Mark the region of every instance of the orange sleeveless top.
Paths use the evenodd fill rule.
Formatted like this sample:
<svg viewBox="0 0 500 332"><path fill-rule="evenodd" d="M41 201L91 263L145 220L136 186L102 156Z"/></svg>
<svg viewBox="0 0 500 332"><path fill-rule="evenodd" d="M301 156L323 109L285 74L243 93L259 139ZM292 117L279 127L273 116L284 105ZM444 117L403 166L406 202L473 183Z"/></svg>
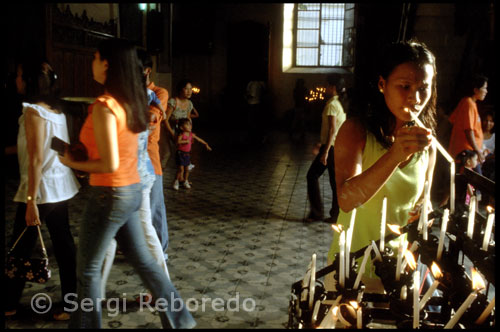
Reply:
<svg viewBox="0 0 500 332"><path fill-rule="evenodd" d="M123 107L110 95L100 95L93 104L89 106L88 115L82 127L80 134L80 141L84 144L87 149L89 160L95 160L100 158L95 140L93 123L92 118L92 112L93 108L96 103L102 103L115 115L117 128L119 156L119 166L117 170L111 173L90 173L89 185L95 186L120 187L141 182L137 168L138 154L138 133L134 133L128 129L126 121L126 113Z"/></svg>

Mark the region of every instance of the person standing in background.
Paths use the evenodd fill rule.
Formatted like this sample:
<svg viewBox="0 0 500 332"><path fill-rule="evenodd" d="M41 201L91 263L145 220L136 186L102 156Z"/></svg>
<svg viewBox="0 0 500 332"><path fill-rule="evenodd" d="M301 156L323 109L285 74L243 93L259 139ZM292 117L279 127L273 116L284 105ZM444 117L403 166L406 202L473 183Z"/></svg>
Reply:
<svg viewBox="0 0 500 332"><path fill-rule="evenodd" d="M310 222L324 219L323 204L320 192L319 179L326 169L328 169L330 186L332 191L332 206L330 210L330 217L325 220L326 222L335 223L339 212L336 189L334 155L334 145L336 136L341 126L346 119L346 115L339 100L339 93L344 89L343 80L339 75L332 74L327 77L327 89L332 96L328 101L323 110L320 138L321 142L316 145L314 152L319 148L316 157L311 165L307 174L307 192L310 205L310 212L305 221Z"/></svg>
<svg viewBox="0 0 500 332"><path fill-rule="evenodd" d="M448 151L454 157L464 150L472 150L477 153L479 160L479 164L474 170L481 174L480 164L484 162L485 158L482 152L483 138L483 132L480 118L477 107L477 101L483 101L487 94L488 80L485 76L479 75L475 75L468 81L466 95L462 98L453 112L449 117L449 121L453 124Z"/></svg>

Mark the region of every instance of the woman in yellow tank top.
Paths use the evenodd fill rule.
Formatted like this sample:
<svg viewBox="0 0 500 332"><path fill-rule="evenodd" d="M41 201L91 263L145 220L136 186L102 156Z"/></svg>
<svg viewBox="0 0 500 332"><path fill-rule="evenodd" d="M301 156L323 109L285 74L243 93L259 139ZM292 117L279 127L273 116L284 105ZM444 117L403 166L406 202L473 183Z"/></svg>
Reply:
<svg viewBox="0 0 500 332"><path fill-rule="evenodd" d="M435 129L436 79L435 57L424 44L414 41L390 44L385 50L378 64L376 90L370 103L364 107L365 114L346 120L340 129L336 140L335 167L338 201L341 210L337 223L348 229L352 210L356 207L356 215L352 238L351 252L355 252L380 238L381 211L383 197L387 197L387 223L403 226L416 219L415 213L422 202L424 184L426 180L432 183L432 177L435 161L435 150L431 148L431 130L420 127L407 125L412 120L410 112L417 114L427 128ZM329 263L333 262L335 255L339 250L339 236L335 231L328 255ZM377 279L370 266L366 267L364 279L372 278ZM327 288L331 288L333 279L329 274L326 281ZM387 243L389 247L398 243Z"/></svg>

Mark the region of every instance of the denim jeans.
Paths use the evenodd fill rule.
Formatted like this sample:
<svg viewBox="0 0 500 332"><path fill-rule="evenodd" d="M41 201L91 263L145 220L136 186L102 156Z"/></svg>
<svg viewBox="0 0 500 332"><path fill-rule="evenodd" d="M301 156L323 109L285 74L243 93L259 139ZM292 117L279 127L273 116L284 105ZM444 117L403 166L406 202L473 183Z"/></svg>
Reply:
<svg viewBox="0 0 500 332"><path fill-rule="evenodd" d="M141 206L139 210L139 217L141 221L141 224L148 247L156 261L161 267L170 280L170 277L161 245L155 230L151 221L151 206L149 200L149 198L153 184L152 183L148 185L143 185L142 192L142 199ZM101 292L103 297L106 297L106 285L115 257L117 244L114 238L109 245L108 249L104 258L104 264L102 268L102 277L101 286L102 290Z"/></svg>
<svg viewBox="0 0 500 332"><path fill-rule="evenodd" d="M168 232L167 217L164 197L163 188L163 179L162 175L155 175L156 178L150 193L151 213L153 227L155 228L157 234L161 244L163 251L166 262L168 259L167 249L168 247Z"/></svg>
<svg viewBox="0 0 500 332"><path fill-rule="evenodd" d="M180 299L179 294L163 270L156 262L148 248L139 218L139 211L142 196L141 183L121 187L91 187L85 214L80 226L80 235L77 254L77 293L78 297L75 301L78 305L77 310L71 315L70 328L101 328L101 321L101 286L101 271L105 254L112 239L115 237L127 260L131 263L145 285L153 293L153 297L157 299L165 299L169 305L165 309L159 310L159 314L163 328L191 328L197 325L190 313L182 302L182 309L178 310L179 304L171 305L171 298ZM81 302L86 300L86 306L82 309ZM72 302L71 310L75 307Z"/></svg>
<svg viewBox="0 0 500 332"><path fill-rule="evenodd" d="M326 169L328 169L330 186L332 191L332 203L330 211L330 216L333 220L337 219L339 212L339 208L337 200L336 184L335 179L334 150L333 146L330 146L327 159L327 166L323 165L320 161L320 157L327 146L323 144L320 148L318 155L316 156L309 169L307 175L307 192L310 205L310 212L309 217L313 218L322 219L324 216L323 207L323 203L320 192L319 179Z"/></svg>

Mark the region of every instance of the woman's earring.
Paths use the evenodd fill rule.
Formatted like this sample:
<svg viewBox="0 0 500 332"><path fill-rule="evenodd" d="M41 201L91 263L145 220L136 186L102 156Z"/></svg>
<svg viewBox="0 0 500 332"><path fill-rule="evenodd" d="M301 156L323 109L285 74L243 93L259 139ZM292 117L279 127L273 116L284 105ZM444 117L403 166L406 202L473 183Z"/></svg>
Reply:
<svg viewBox="0 0 500 332"><path fill-rule="evenodd" d="M379 88L379 90L381 93L385 93L384 92L382 88Z"/></svg>

